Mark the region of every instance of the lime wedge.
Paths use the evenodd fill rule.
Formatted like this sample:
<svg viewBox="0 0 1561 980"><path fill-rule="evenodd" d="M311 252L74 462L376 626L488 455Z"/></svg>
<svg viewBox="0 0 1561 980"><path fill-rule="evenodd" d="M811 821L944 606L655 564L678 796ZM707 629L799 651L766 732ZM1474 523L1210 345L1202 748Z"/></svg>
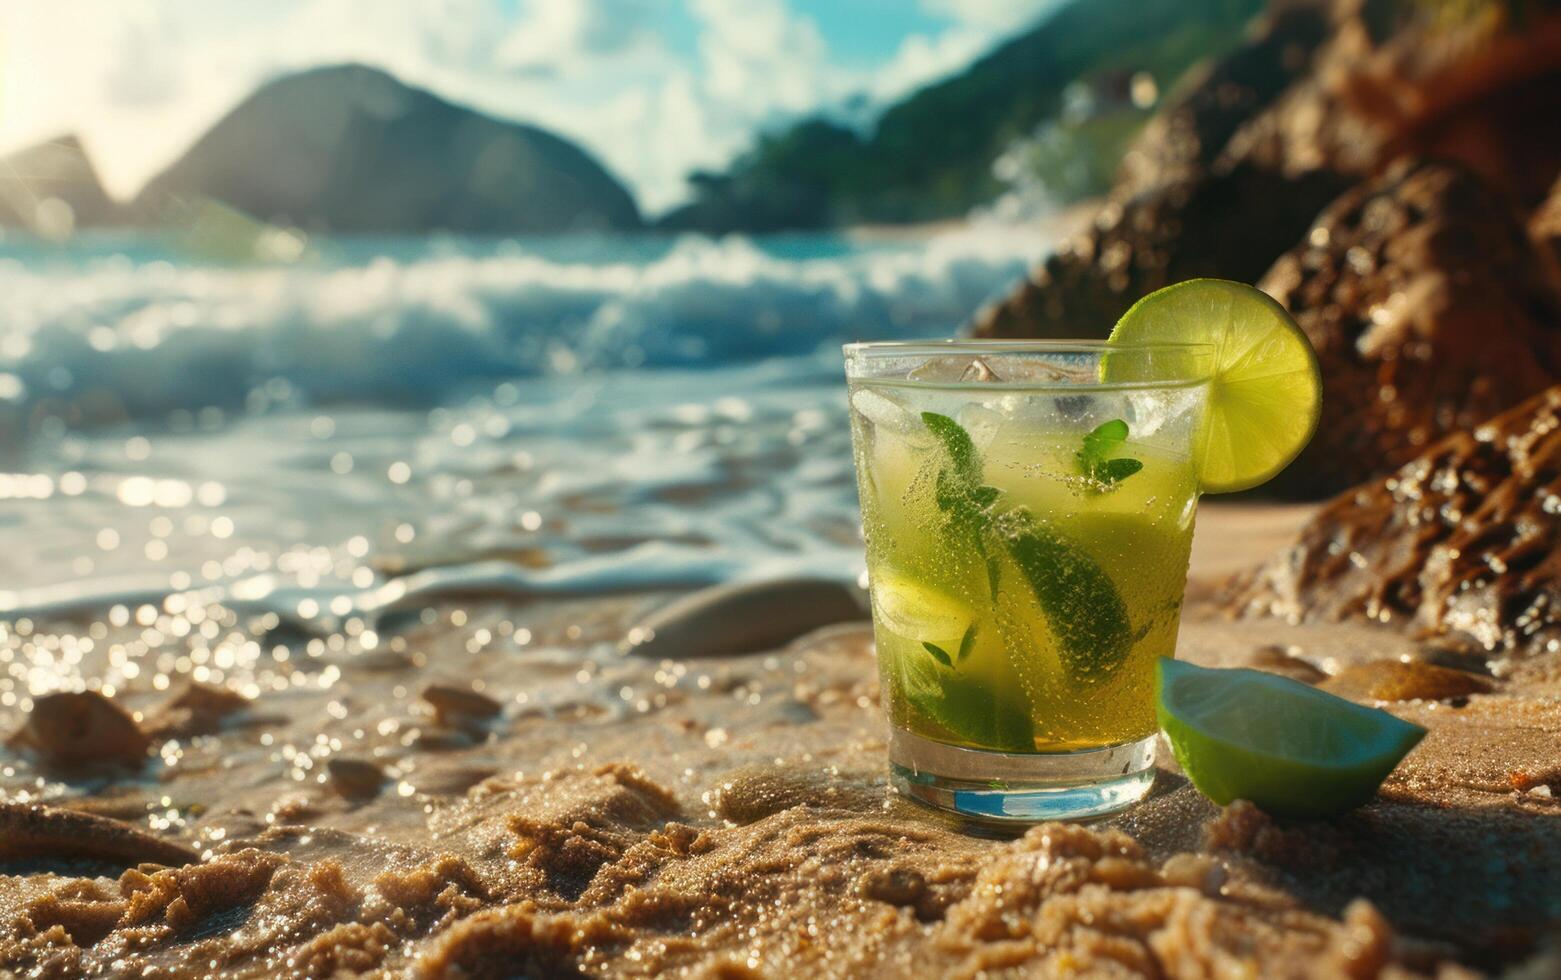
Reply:
<svg viewBox="0 0 1561 980"><path fill-rule="evenodd" d="M1317 427L1321 402L1321 376L1310 342L1282 306L1260 290L1244 284L1214 279L1193 279L1164 288L1138 300L1116 324L1109 341L1125 346L1159 343L1204 343L1214 345L1216 356L1206 433L1200 460L1200 480L1204 493L1230 492L1257 486L1278 474L1305 447ZM1129 376L1146 362L1141 359L1113 359L1108 356L1102 366L1103 381L1156 380Z"/></svg>
<svg viewBox="0 0 1561 980"><path fill-rule="evenodd" d="M879 657L888 657L886 668L895 679L898 692L917 712L965 743L1005 751L1033 751L1035 747L1028 702L1018 685L998 686L985 674L968 671L967 645L973 638L974 612L962 601L888 568L872 573L871 592L876 627L913 643L892 653L881 647Z"/></svg>
<svg viewBox="0 0 1561 980"><path fill-rule="evenodd" d="M918 643L932 643L957 648L974 618L972 611L958 599L923 585L906 576L887 570L880 570L871 576L871 600L879 624L896 634Z"/></svg>
<svg viewBox="0 0 1561 980"><path fill-rule="evenodd" d="M1159 721L1185 774L1201 792L1222 806L1240 797L1278 816L1323 817L1339 814L1370 800L1383 780L1427 732L1379 709L1367 708L1282 676L1246 669L1207 669L1163 658L1157 664L1156 707Z"/></svg>

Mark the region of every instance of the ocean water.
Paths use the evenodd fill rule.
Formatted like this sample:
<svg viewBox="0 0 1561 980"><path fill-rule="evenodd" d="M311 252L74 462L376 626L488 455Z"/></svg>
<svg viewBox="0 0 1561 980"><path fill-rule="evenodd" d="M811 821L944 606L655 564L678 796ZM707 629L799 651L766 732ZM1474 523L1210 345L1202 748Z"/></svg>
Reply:
<svg viewBox="0 0 1561 980"><path fill-rule="evenodd" d="M145 609L211 605L331 628L461 591L537 597L690 586L795 573L857 579L862 565L839 344L848 340L945 336L1042 256L1050 237L1040 227L985 225L909 240L862 242L836 236L314 242L296 263L233 264L135 237L104 236L53 247L15 239L0 241L0 609L7 620L80 613L126 619Z"/></svg>

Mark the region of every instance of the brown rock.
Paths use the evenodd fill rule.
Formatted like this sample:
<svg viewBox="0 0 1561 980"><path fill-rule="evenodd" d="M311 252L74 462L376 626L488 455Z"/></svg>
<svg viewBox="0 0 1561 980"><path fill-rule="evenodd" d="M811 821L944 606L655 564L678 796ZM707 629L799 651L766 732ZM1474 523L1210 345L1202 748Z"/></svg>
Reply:
<svg viewBox="0 0 1561 980"><path fill-rule="evenodd" d="M1281 675L1309 684L1314 684L1327 678L1327 674L1312 664L1283 647L1276 645L1266 645L1253 650L1248 662L1250 667Z"/></svg>
<svg viewBox="0 0 1561 980"><path fill-rule="evenodd" d="M184 844L149 834L128 823L99 816L44 805L0 802L0 858L53 859L87 859L117 863L131 867L143 864L175 866L199 862L199 855Z"/></svg>
<svg viewBox="0 0 1561 980"><path fill-rule="evenodd" d="M629 628L619 652L654 658L685 658L773 651L812 630L840 623L867 619L859 591L831 580L796 578L713 586L690 593L657 610Z"/></svg>
<svg viewBox="0 0 1561 980"><path fill-rule="evenodd" d="M352 799L368 798L376 795L385 781L385 774L379 766L371 761L342 756L333 756L326 762L326 769L331 787L341 796Z"/></svg>
<svg viewBox="0 0 1561 980"><path fill-rule="evenodd" d="M1319 171L1295 179L1243 162L1222 171L1219 177L1189 177L1104 206L1087 232L1064 244L1002 302L977 312L973 329L978 336L993 338L1104 338L1121 314L1140 296L1186 278L1211 277L1254 282L1281 252L1299 239L1317 212L1348 185L1336 175ZM1261 220L1242 219L1261 214Z"/></svg>
<svg viewBox="0 0 1561 980"><path fill-rule="evenodd" d="M1349 179L1322 168L1284 170L1276 161L1228 151L1233 139L1304 75L1329 32L1327 0L1281 3L1254 24L1250 39L1171 96L1124 159L1112 194L1088 231L1065 243L1003 301L976 313L974 331L985 337L1103 337L1131 303L1144 294L1183 279L1208 276L1253 282L1302 234L1316 212L1348 185Z"/></svg>
<svg viewBox="0 0 1561 980"><path fill-rule="evenodd" d="M491 766L458 764L426 766L405 776L418 794L439 795L459 795L478 783L495 775L498 770Z"/></svg>
<svg viewBox="0 0 1561 980"><path fill-rule="evenodd" d="M1561 478L1561 386L1556 386L1471 431L1448 436L1390 475L1342 495L1323 508L1302 531L1296 544L1257 572L1236 582L1227 597L1232 610L1245 615L1276 615L1295 620L1364 619L1413 626L1425 633L1493 652L1515 655L1542 650L1561 650Z"/></svg>
<svg viewBox="0 0 1561 980"><path fill-rule="evenodd" d="M1531 237L1539 247L1554 281L1561 284L1561 177L1558 178L1545 199L1532 215L1527 226Z"/></svg>
<svg viewBox="0 0 1561 980"><path fill-rule="evenodd" d="M146 732L154 739L184 738L213 734L221 730L224 720L229 716L247 710L251 701L237 692L224 687L215 687L188 680L181 689L150 714L145 725Z"/></svg>
<svg viewBox="0 0 1561 980"><path fill-rule="evenodd" d="M496 716L502 709L502 705L491 697L471 689L442 684L431 684L422 691L422 699L434 708L436 718L441 724L459 725Z"/></svg>
<svg viewBox="0 0 1561 980"><path fill-rule="evenodd" d="M72 768L101 764L139 765L145 757L151 741L127 712L98 691L52 693L35 699L26 723L7 740L7 745L32 751L48 764L64 768Z"/></svg>
<svg viewBox="0 0 1561 980"><path fill-rule="evenodd" d="M1402 0L1333 0L1331 37L1318 48L1310 66L1274 103L1233 138L1227 152L1294 173L1319 167L1363 176L1404 154L1455 160L1475 171L1515 202L1532 208L1561 168L1561 131L1533 124L1561 113L1561 6L1512 0L1475 0L1454 5Z"/></svg>
<svg viewBox="0 0 1561 980"><path fill-rule="evenodd" d="M1417 153L1459 160L1489 180L1509 202L1533 206L1561 166L1561 129L1538 133L1533 120L1561 117L1561 7L1483 0L1454 8L1393 0L1277 3L1248 40L1166 105L1125 158L1118 183L1092 229L1061 248L1003 301L976 315L974 332L989 337L1102 336L1135 298L1171 282L1203 275L1252 282L1304 233L1314 213L1347 187L1401 155Z"/></svg>
<svg viewBox="0 0 1561 980"><path fill-rule="evenodd" d="M1420 662L1402 662L1394 660L1382 660L1349 666L1317 686L1336 695L1360 701L1442 700L1489 692L1492 688L1491 680L1469 672Z"/></svg>
<svg viewBox="0 0 1561 980"><path fill-rule="evenodd" d="M1281 1L1258 20L1250 39L1229 54L1197 68L1169 96L1124 157L1118 173L1117 195L1129 196L1171 183L1175 178L1201 175L1213 166L1232 137L1304 74L1317 50L1330 36L1329 4L1324 0Z"/></svg>
<svg viewBox="0 0 1561 980"><path fill-rule="evenodd" d="M1466 169L1450 164L1403 160L1376 179L1352 189L1324 211L1301 243L1281 258L1259 285L1291 310L1317 351L1324 379L1323 416L1316 436L1301 458L1279 479L1282 490L1304 497L1332 493L1396 467L1448 432L1474 425L1547 386L1561 367L1561 302L1514 213L1497 193Z"/></svg>

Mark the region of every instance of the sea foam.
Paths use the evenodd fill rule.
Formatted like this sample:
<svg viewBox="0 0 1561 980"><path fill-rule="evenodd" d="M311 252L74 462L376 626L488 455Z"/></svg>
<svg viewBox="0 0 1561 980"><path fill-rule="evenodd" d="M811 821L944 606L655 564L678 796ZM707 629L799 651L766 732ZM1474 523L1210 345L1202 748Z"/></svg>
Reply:
<svg viewBox="0 0 1561 980"><path fill-rule="evenodd" d="M808 352L849 339L948 334L1038 257L1045 238L1037 229L971 227L913 243L855 245L830 237L629 239L611 238L550 242L452 240L322 243L290 265L235 265L195 259L139 241L90 241L54 251L12 240L0 249L0 409L20 419L56 414L74 426L143 419L211 407L232 410L345 403L400 406L437 404L473 384L496 379L626 368L706 367Z"/></svg>

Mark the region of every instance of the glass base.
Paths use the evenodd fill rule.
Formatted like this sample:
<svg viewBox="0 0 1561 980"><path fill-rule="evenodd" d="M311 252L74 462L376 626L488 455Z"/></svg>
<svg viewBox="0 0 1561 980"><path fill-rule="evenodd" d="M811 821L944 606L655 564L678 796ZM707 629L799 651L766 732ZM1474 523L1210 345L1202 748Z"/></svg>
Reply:
<svg viewBox="0 0 1561 980"><path fill-rule="evenodd" d="M1110 747L1058 754L1010 753L970 749L941 743L898 729L892 729L889 748L892 786L905 797L976 820L1019 823L1092 818L1119 811L1137 802L1147 794L1154 780L1155 735Z"/></svg>

